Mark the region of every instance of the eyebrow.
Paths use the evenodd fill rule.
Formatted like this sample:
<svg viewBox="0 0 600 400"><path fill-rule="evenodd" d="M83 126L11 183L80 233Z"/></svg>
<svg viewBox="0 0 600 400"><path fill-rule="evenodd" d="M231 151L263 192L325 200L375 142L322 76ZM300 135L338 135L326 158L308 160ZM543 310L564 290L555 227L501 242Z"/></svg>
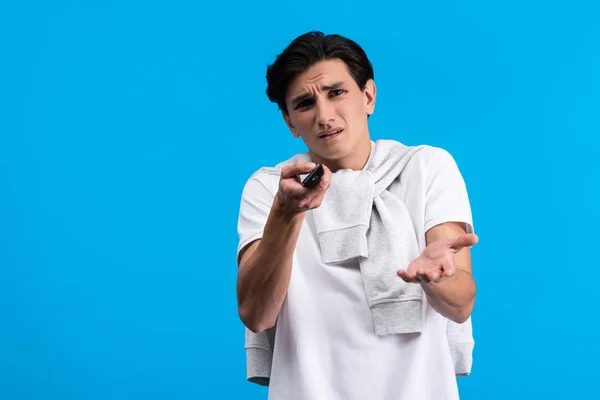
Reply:
<svg viewBox="0 0 600 400"><path fill-rule="evenodd" d="M291 104L295 106L297 104L306 99L310 98L312 96L308 93L303 93L291 99ZM344 84L344 82L340 81L334 83L330 85L325 85L321 87L321 90L324 91L335 90L341 88Z"/></svg>

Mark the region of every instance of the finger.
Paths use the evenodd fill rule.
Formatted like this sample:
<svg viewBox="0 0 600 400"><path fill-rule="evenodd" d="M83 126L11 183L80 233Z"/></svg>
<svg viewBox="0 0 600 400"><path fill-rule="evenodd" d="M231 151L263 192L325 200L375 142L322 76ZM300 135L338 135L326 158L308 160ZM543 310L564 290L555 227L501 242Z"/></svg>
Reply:
<svg viewBox="0 0 600 400"><path fill-rule="evenodd" d="M315 187L317 188L321 191L325 191L329 188L331 181L331 174L327 175L323 175L320 180L318 185Z"/></svg>
<svg viewBox="0 0 600 400"><path fill-rule="evenodd" d="M449 257L444 260L442 264L443 270L443 276L447 278L454 276L456 273L456 269L453 261L453 257Z"/></svg>
<svg viewBox="0 0 600 400"><path fill-rule="evenodd" d="M320 206L331 183L330 178L323 176L317 185L311 188L307 188L301 185L295 186L292 190L294 196L301 198L300 203L302 208L312 209L316 208Z"/></svg>
<svg viewBox="0 0 600 400"><path fill-rule="evenodd" d="M418 283L419 281L414 274L412 274L405 270L401 269L399 269L396 274L406 282L409 283Z"/></svg>
<svg viewBox="0 0 600 400"><path fill-rule="evenodd" d="M323 179L327 179L325 180L331 181L332 173L330 169L324 164L322 164L324 172L322 178Z"/></svg>
<svg viewBox="0 0 600 400"><path fill-rule="evenodd" d="M319 185L322 190L327 190L329 187L331 183L332 177L332 173L330 169L326 166L323 164L324 173L320 180Z"/></svg>
<svg viewBox="0 0 600 400"><path fill-rule="evenodd" d="M298 206L301 208L308 210L320 207L321 201L318 200L313 197L315 196L310 196L312 197L307 197L300 200L299 201Z"/></svg>
<svg viewBox="0 0 600 400"><path fill-rule="evenodd" d="M441 271L433 271L428 274L429 279L431 282L438 283L443 279L443 272Z"/></svg>
<svg viewBox="0 0 600 400"><path fill-rule="evenodd" d="M332 174L330 170L323 164L322 163L323 170L323 174L321 178L319 180L318 184L311 188L307 188L310 192L315 192L317 197L320 193L321 193L326 191L329 187L331 183Z"/></svg>
<svg viewBox="0 0 600 400"><path fill-rule="evenodd" d="M427 276L430 282L439 282L443 277L443 270L440 265L440 268L435 270L429 271L427 272Z"/></svg>
<svg viewBox="0 0 600 400"><path fill-rule="evenodd" d="M473 234L464 234L454 239L450 245L451 248L456 252L460 251L461 249L465 247L469 247L475 245L478 241L479 240L477 235Z"/></svg>
<svg viewBox="0 0 600 400"><path fill-rule="evenodd" d="M416 276L419 281L422 282L426 283L430 281L430 278L428 274L422 269L421 269L416 272Z"/></svg>
<svg viewBox="0 0 600 400"><path fill-rule="evenodd" d="M285 179L280 181L280 188L293 198L302 199L303 204L307 205L324 192L329 187L329 182L325 181L319 184L314 187L307 187L303 186L299 180L295 179Z"/></svg>
<svg viewBox="0 0 600 400"><path fill-rule="evenodd" d="M306 174L310 172L316 168L316 164L311 162L298 162L293 164L283 167L281 174L281 178L284 179L294 178L298 175L302 174Z"/></svg>
<svg viewBox="0 0 600 400"><path fill-rule="evenodd" d="M306 203L311 200L307 194L311 193L308 189L303 186L300 182L295 179L288 179L280 181L280 189L286 193L287 197L290 197L296 199L305 198L302 200Z"/></svg>
<svg viewBox="0 0 600 400"><path fill-rule="evenodd" d="M299 175L295 175L293 179L286 179L282 178L279 185L293 197L299 198L303 198L303 202L307 207L312 208L318 207L323 198L323 194L329 187L331 183L331 171L327 167L323 165L324 170L324 174L320 179L317 185L310 187L305 187L302 183ZM286 174L291 172L286 171Z"/></svg>
<svg viewBox="0 0 600 400"><path fill-rule="evenodd" d="M297 195L302 198L301 203L306 207L310 209L319 207L321 204L325 196L325 194L330 185L330 181L326 178L322 178L318 185L312 188L305 188L303 185Z"/></svg>

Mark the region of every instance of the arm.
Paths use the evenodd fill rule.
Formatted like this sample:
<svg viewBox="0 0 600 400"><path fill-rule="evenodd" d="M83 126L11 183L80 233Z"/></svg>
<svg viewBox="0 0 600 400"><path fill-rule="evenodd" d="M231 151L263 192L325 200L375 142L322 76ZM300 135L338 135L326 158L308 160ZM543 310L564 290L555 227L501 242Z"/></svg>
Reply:
<svg viewBox="0 0 600 400"><path fill-rule="evenodd" d="M411 262L406 270L398 269L398 275L408 283L420 283L432 307L443 316L457 323L463 323L469 318L474 304L475 294L475 283L471 274L471 263L469 247L478 242L478 236L467 233L460 223L448 222L432 227L426 234L427 246L420 256Z"/></svg>
<svg viewBox="0 0 600 400"><path fill-rule="evenodd" d="M297 175L310 172L316 165L312 163L300 162L284 167L281 172L279 188L274 197L272 204L267 207L262 194L244 193L240 215L245 217L241 219L245 221L242 225L248 224L254 228L248 233L246 228L243 236L257 237L256 232L260 233L261 238L252 242L239 252L239 263L237 285L238 312L244 325L256 334L274 326L287 292L291 277L293 255L306 211L319 207L331 182L331 171L324 166L324 173L318 185L308 188L301 185Z"/></svg>
<svg viewBox="0 0 600 400"><path fill-rule="evenodd" d="M437 283L432 281L420 282L427 296L429 302L435 310L452 321L459 323L464 323L470 316L474 306L476 291L476 285L472 275L472 269L470 247L464 247L453 255L453 261L455 269L455 274L442 280ZM426 234L426 241L428 245L437 241L453 241L465 234L464 224L453 223L449 222L438 225L430 229Z"/></svg>
<svg viewBox="0 0 600 400"><path fill-rule="evenodd" d="M286 295L291 276L292 258L304 216L304 214L289 214L282 211L276 200L267 220L262 239L252 242L242 254L238 271L237 291L239 315L243 323L253 332L261 332L273 326Z"/></svg>
<svg viewBox="0 0 600 400"><path fill-rule="evenodd" d="M447 318L458 323L464 323L470 316L474 305L476 288L472 275L470 247L478 242L477 236L472 233L472 219L469 201L465 183L454 159L447 151L436 149L430 159L424 184L425 190L425 222L428 227L425 236L426 246L421 255L411 262L405 271L399 270L398 274L404 281L421 284L429 302L434 309ZM432 221L439 221L434 226Z"/></svg>

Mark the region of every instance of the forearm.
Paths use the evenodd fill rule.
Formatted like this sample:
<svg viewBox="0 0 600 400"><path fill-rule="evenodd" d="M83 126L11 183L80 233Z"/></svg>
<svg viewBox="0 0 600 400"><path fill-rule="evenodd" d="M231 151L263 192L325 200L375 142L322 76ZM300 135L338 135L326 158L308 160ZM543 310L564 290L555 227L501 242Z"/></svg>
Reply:
<svg viewBox="0 0 600 400"><path fill-rule="evenodd" d="M471 314L474 305L476 290L476 284L471 274L461 268L456 268L456 274L450 278L446 278L438 283L430 282L421 284L427 296L428 301L435 310L445 317L458 323L464 323Z"/></svg>
<svg viewBox="0 0 600 400"><path fill-rule="evenodd" d="M275 201L265 226L263 235L256 249L239 268L237 290L239 313L242 321L251 331L260 332L273 326L288 290L291 275L293 255L305 213L287 214L280 210Z"/></svg>

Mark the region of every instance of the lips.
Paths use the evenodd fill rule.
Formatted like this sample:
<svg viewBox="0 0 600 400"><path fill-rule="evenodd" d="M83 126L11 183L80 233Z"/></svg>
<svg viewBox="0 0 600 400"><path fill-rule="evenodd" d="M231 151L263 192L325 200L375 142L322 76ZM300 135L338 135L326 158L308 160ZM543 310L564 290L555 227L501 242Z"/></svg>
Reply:
<svg viewBox="0 0 600 400"><path fill-rule="evenodd" d="M321 132L318 136L320 138L324 139L335 136L343 131L343 128L336 128Z"/></svg>

